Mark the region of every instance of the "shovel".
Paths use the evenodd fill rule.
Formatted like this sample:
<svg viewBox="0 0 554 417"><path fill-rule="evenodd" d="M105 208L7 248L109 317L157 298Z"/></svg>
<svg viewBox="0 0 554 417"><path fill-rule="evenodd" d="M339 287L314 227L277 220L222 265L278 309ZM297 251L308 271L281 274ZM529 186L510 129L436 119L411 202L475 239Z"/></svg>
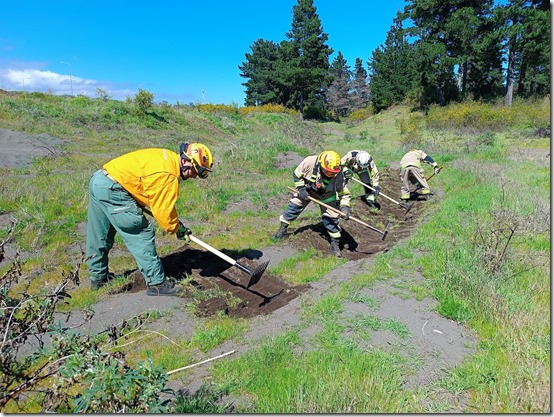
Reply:
<svg viewBox="0 0 554 417"><path fill-rule="evenodd" d="M411 209L414 206L415 202L407 206L404 204L394 200L381 192L378 194L386 198L396 204L400 206L406 210L405 214L407 214ZM350 178L353 180L368 188L373 191L375 191L375 189L359 180L355 178Z"/></svg>
<svg viewBox="0 0 554 417"><path fill-rule="evenodd" d="M247 289L258 282L269 264L269 260L261 264L253 271L238 262L220 251L212 247L208 244L202 241L191 234L189 235L190 240L194 242L216 255L223 259L232 265L236 267L250 275L250 279L247 285Z"/></svg>
<svg viewBox="0 0 554 417"><path fill-rule="evenodd" d="M348 218L370 229L382 234L382 239L383 241L389 232L391 224L388 222L384 232L364 222L363 221L352 216ZM324 203L308 195L308 198L312 201L322 206L327 208L343 217L344 217L344 213L340 210L334 207ZM293 193L297 193L297 190L290 187L287 188Z"/></svg>
<svg viewBox="0 0 554 417"><path fill-rule="evenodd" d="M247 285L247 289L258 282L269 264L269 260L261 264L253 271L238 262L220 251L212 247L208 244L202 241L191 234L189 234L190 240L194 242L233 265L250 275L250 279ZM152 212L147 208L143 207L143 211L153 217Z"/></svg>

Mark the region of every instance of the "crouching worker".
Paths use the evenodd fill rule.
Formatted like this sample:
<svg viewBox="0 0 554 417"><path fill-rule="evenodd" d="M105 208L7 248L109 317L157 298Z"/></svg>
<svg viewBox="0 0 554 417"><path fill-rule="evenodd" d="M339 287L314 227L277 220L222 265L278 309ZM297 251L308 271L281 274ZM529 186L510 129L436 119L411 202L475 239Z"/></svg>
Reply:
<svg viewBox="0 0 554 417"><path fill-rule="evenodd" d="M293 176L294 183L297 191L290 200L285 211L280 217L281 225L274 237L281 238L286 235L288 226L297 218L310 202L309 196L335 208L340 208L347 220L350 215L350 202L351 196L344 179L340 164L340 156L334 151L325 151L320 154L306 157L297 167L294 171ZM342 257L339 244L341 236L341 229L339 225L339 214L320 205L323 223L330 237L331 245L331 252L338 257Z"/></svg>
<svg viewBox="0 0 554 417"><path fill-rule="evenodd" d="M110 161L92 175L89 184L89 200L86 248L87 262L92 289L98 289L108 282L108 254L114 243L115 234L119 233L128 249L135 259L139 269L146 281L148 296L175 295L180 289L174 282L166 280L162 263L156 251L154 227L143 214L143 208L149 210L157 222L167 233L176 234L178 239L188 241L191 231L179 220L175 207L178 196L179 180L206 178L212 170L213 161L211 152L205 145L198 143L182 143L179 154L167 149L155 148L143 149L125 154Z"/></svg>
<svg viewBox="0 0 554 417"><path fill-rule="evenodd" d="M369 207L380 211L380 205L377 201L377 198L380 192L379 183L379 173L373 159L369 153L365 151L351 150L341 158L341 164L347 184L352 177L354 173L358 175L360 181L364 184L374 189L372 191L369 187L364 187L364 191L365 193L362 199Z"/></svg>
<svg viewBox="0 0 554 417"><path fill-rule="evenodd" d="M408 200L411 198L410 191L410 183L416 185L416 191L421 190L420 194L427 198L431 197L431 192L428 184L425 178L422 163L424 162L431 165L434 169L435 174L438 174L440 170L437 163L433 159L433 158L421 150L412 150L404 155L400 162L401 197L402 200Z"/></svg>

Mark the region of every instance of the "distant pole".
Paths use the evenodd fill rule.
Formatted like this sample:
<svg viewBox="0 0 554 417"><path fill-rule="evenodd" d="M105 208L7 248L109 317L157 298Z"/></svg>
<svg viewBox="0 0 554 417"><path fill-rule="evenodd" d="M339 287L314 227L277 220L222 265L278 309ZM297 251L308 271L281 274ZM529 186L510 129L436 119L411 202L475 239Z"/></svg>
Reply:
<svg viewBox="0 0 554 417"><path fill-rule="evenodd" d="M72 97L73 95L72 78L71 69L71 63L60 61L60 63L65 64L69 66L69 74L70 80L71 92Z"/></svg>
<svg viewBox="0 0 554 417"><path fill-rule="evenodd" d="M204 104L205 98L205 90L202 90L202 104Z"/></svg>

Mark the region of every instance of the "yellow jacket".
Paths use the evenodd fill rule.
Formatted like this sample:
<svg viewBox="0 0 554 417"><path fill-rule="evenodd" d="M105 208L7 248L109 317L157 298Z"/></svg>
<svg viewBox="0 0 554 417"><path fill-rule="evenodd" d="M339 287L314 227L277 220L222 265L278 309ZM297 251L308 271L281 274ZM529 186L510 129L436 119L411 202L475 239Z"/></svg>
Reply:
<svg viewBox="0 0 554 417"><path fill-rule="evenodd" d="M169 233L176 233L179 228L179 221L175 206L178 196L178 188L180 176L180 156L176 153L166 149L156 148L148 148L125 154L106 163L103 167L117 182L129 192L141 207L149 207L155 219L164 230Z"/></svg>

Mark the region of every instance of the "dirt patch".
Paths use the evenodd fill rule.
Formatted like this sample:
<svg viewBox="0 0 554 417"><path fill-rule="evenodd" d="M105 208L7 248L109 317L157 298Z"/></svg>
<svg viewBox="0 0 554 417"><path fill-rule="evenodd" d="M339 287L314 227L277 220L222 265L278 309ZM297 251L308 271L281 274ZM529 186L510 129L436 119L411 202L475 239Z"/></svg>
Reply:
<svg viewBox="0 0 554 417"><path fill-rule="evenodd" d="M179 250L162 258L165 274L179 280L192 276L190 283L194 288L213 295L197 304L196 312L200 316L210 316L221 312L233 317L250 318L259 315L266 315L284 306L308 288L309 284L295 286L266 270L257 284L247 288L250 278L248 274L211 253L191 246L185 246ZM423 207L423 202L413 201L414 205L407 214L405 209L381 197L381 210L370 209L359 197L353 202L352 215L383 232L389 223L390 230L383 241L383 234L354 222L341 220L342 234L340 246L343 257L349 260L364 259L376 253L387 250L400 240L411 234L417 226ZM278 255L280 247L292 247L286 252L286 257L311 247L315 248L320 257L331 256L328 235L319 218L303 213L288 229L292 232L272 248L242 252L218 249L252 271L265 260L276 262L272 254ZM129 284L120 290L134 293L146 289L143 276L136 270L130 276ZM384 184L394 184L391 178L396 172L383 169L381 176ZM384 186L381 191L394 196L394 189ZM314 202L305 211L315 210L319 214L319 206ZM283 194L283 201L290 197ZM183 297L191 296L187 291ZM275 228L279 225L276 219Z"/></svg>
<svg viewBox="0 0 554 417"><path fill-rule="evenodd" d="M19 168L27 166L31 164L33 158L58 154L65 143L63 140L56 138L45 133L35 135L6 129L0 129L0 168Z"/></svg>

